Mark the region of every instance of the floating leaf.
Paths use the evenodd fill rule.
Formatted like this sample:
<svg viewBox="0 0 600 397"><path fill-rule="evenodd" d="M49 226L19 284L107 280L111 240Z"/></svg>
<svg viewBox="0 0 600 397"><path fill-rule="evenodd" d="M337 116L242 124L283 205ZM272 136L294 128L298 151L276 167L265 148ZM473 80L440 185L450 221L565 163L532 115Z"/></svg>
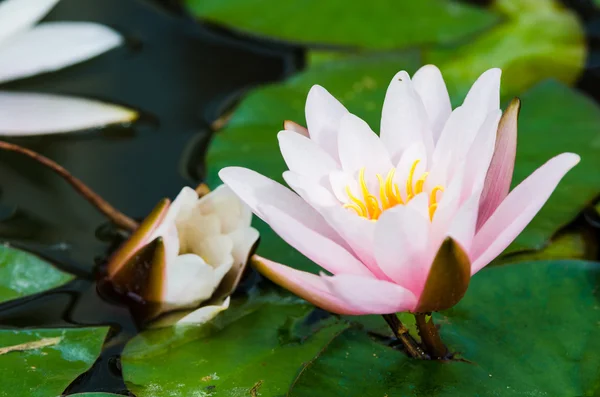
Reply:
<svg viewBox="0 0 600 397"><path fill-rule="evenodd" d="M335 0L326 2L315 0L293 0L282 2L274 0L232 0L228 1L212 0L186 0L189 9L198 17L214 23L224 25L236 31L309 45L347 46L353 48L386 49L405 48L423 44L440 43L447 43L464 38L492 26L499 18L483 9L454 1L438 0L401 1L381 0L367 2Z"/></svg>
<svg viewBox="0 0 600 397"><path fill-rule="evenodd" d="M410 359L400 352L376 342L361 330L349 329L341 333L304 366L289 391L289 397L313 396L317 389L320 395L367 396L461 396L470 395L521 396L525 395L572 396L594 395L600 364L600 356L590 351L600 336L600 310L595 292L600 278L600 263L566 261L562 262L537 262L485 270L475 276L465 297L456 307L436 317L443 337L451 349L459 352L467 361L434 362Z"/></svg>
<svg viewBox="0 0 600 397"><path fill-rule="evenodd" d="M31 254L5 246L0 246L0 302L44 291L56 287L65 283L74 277L59 270L50 264Z"/></svg>
<svg viewBox="0 0 600 397"><path fill-rule="evenodd" d="M107 329L103 328L87 328L81 329L23 330L0 330L0 370L3 375L0 396L11 397L18 396L39 397L58 396L79 375L87 370L95 361L100 351Z"/></svg>
<svg viewBox="0 0 600 397"><path fill-rule="evenodd" d="M186 397L200 393L213 396L251 395L274 396L283 395L296 374L298 368L348 325L340 323L330 323L312 335L303 328L306 316L313 307L293 297L272 296L268 299L253 303L239 304L224 312L211 323L201 327L169 328L144 332L128 344L122 358L124 377L129 388L137 397L155 397L164 395L168 389L169 396Z"/></svg>
<svg viewBox="0 0 600 397"><path fill-rule="evenodd" d="M425 63L432 63L438 65L442 71L449 90L456 106L461 102L474 80L487 69L498 67L503 70L502 95L507 99L520 93L547 78L555 78L566 84L573 84L582 72L586 57L586 44L584 30L575 13L564 7L558 0L496 0L493 7L506 17L502 23L467 43L456 47L436 48L425 53Z"/></svg>

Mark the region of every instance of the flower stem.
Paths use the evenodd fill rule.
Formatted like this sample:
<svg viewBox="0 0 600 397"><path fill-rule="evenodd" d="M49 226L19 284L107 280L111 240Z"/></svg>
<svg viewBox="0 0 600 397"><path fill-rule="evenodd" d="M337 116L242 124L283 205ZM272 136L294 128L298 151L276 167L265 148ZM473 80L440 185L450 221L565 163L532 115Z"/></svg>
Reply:
<svg viewBox="0 0 600 397"><path fill-rule="evenodd" d="M18 145L2 141L0 141L0 150L13 151L24 155L36 161L46 167L50 169L61 177L67 182L81 195L107 217L118 226L126 230L133 231L138 227L138 223L113 207L101 197L81 181L69 173L66 169L50 159L36 152Z"/></svg>
<svg viewBox="0 0 600 397"><path fill-rule="evenodd" d="M384 314L383 317L392 330L395 336L402 342L408 353L411 357L419 359L430 359L427 355L419 346L417 342L410 336L409 331L402 323L398 318L396 314Z"/></svg>
<svg viewBox="0 0 600 397"><path fill-rule="evenodd" d="M419 313L415 314L416 324L424 346L427 352L432 358L439 359L445 359L448 355L448 350L442 341L437 328L433 321L433 319L430 314ZM429 315L430 319L426 319Z"/></svg>

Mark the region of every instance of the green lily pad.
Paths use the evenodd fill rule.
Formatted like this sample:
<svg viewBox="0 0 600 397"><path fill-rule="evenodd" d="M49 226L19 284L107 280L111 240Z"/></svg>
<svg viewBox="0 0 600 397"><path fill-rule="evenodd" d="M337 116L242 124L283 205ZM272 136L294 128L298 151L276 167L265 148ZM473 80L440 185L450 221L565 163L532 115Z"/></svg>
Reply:
<svg viewBox="0 0 600 397"><path fill-rule="evenodd" d="M484 9L446 0L425 0L400 2L392 0L381 0L370 2L334 0L326 2L315 0L291 0L283 2L272 0L186 0L185 2L192 13L201 19L227 27L235 31L313 46L324 45L371 49L394 49L434 43L447 43L461 39L490 27L497 21L497 17Z"/></svg>
<svg viewBox="0 0 600 397"><path fill-rule="evenodd" d="M161 397L168 391L170 397L188 397L193 395L228 396L274 396L283 395L296 374L297 369L348 325L340 323L319 324L320 330L312 334L309 326L305 326L303 320L313 307L294 297L273 296L269 299L242 304L236 303L211 323L200 327L180 327L146 331L128 344L122 356L123 374L129 389L139 397Z"/></svg>
<svg viewBox="0 0 600 397"><path fill-rule="evenodd" d="M480 35L475 39L459 46L433 49L424 53L425 63L435 63L442 71L455 105L460 104L474 80L487 69L498 67L503 70L502 89L503 98L509 99L532 87L543 80L553 78L570 85L576 81L583 69L586 57L586 43L584 30L575 13L563 6L561 2L556 0L495 0L494 8L506 17L502 23Z"/></svg>
<svg viewBox="0 0 600 397"><path fill-rule="evenodd" d="M82 393L80 394L74 394L69 396L74 397L119 397L123 395L118 395L106 393Z"/></svg>
<svg viewBox="0 0 600 397"><path fill-rule="evenodd" d="M65 283L73 278L73 276L60 270L36 256L29 253L2 245L0 245L0 302L5 301L40 292L56 287Z"/></svg>
<svg viewBox="0 0 600 397"><path fill-rule="evenodd" d="M347 329L338 335L300 370L288 393L290 397L313 396L317 389L320 395L367 396L514 396L533 395L564 396L590 396L597 392L597 376L600 370L600 355L591 347L597 347L600 336L600 309L596 292L600 276L600 264L578 261L559 262L536 262L486 270L475 276L466 297L454 308L436 317L437 323L441 325L442 336L451 349L460 353L467 361L436 362L410 359L400 352L372 340L365 332L355 329Z"/></svg>
<svg viewBox="0 0 600 397"><path fill-rule="evenodd" d="M81 329L0 330L0 370L3 375L0 396L5 397L23 396L38 397L58 396L79 375L87 370L95 361L99 353L108 328L83 328Z"/></svg>

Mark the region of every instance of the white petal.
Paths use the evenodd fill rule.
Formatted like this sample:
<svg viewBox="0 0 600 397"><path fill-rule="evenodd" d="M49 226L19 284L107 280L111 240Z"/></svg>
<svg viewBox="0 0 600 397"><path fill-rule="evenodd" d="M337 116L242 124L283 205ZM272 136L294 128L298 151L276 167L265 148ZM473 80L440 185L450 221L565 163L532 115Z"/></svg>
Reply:
<svg viewBox="0 0 600 397"><path fill-rule="evenodd" d="M181 308L193 307L210 298L224 276L232 266L232 263L224 264L216 269L205 263L200 256L192 254L178 256L175 261L167 264L167 269L165 289L165 293L163 297L163 310L166 311Z"/></svg>
<svg viewBox="0 0 600 397"><path fill-rule="evenodd" d="M496 134L501 115L501 111L498 109L490 112L481 127L465 158L465 178L463 186L463 195L469 196L475 191L481 192L485 178L493 156L496 139Z"/></svg>
<svg viewBox="0 0 600 397"><path fill-rule="evenodd" d="M232 253L233 249L233 242L229 236L225 235L218 235L214 236L210 236L202 241L198 241L195 248L192 252L202 257L206 263L215 268L217 268L224 264L233 264L234 260Z"/></svg>
<svg viewBox="0 0 600 397"><path fill-rule="evenodd" d="M231 232L241 227L248 227L251 223L251 211L249 207L239 199L239 198L230 188L225 185L219 185L216 189L199 199L196 205L199 212L203 214L213 214L218 216L221 226L221 233L226 234Z"/></svg>
<svg viewBox="0 0 600 397"><path fill-rule="evenodd" d="M449 95L444 80L440 71L435 65L425 65L418 70L414 75L412 80L415 91L419 94L428 116L433 137L434 144L437 141L445 123L452 111Z"/></svg>
<svg viewBox="0 0 600 397"><path fill-rule="evenodd" d="M468 107L479 113L487 113L494 110L499 109L500 93L500 88L501 70L497 68L493 68L486 71L478 78L469 91L463 103L463 106Z"/></svg>
<svg viewBox="0 0 600 397"><path fill-rule="evenodd" d="M424 219L422 215L408 206L399 205L384 212L376 223L375 234L375 254L379 267L396 283L412 291L415 295L419 296L425 283L428 272L428 268L423 261L428 246L429 220Z"/></svg>
<svg viewBox="0 0 600 397"><path fill-rule="evenodd" d="M415 91L409 76L404 70L394 76L387 90L382 111L381 128L381 139L387 149L394 163L398 161L400 155L404 149L416 142L421 142L425 145L427 152L431 153L433 146L433 140L426 110L420 98Z"/></svg>
<svg viewBox="0 0 600 397"><path fill-rule="evenodd" d="M337 161L338 143L337 145L339 123L343 115L347 113L347 109L324 88L318 85L314 85L310 90L307 98L305 112L308 130L312 139Z"/></svg>
<svg viewBox="0 0 600 397"><path fill-rule="evenodd" d="M59 0L5 0L0 3L0 44L9 37L29 29L33 26L40 20L57 4Z"/></svg>
<svg viewBox="0 0 600 397"><path fill-rule="evenodd" d="M312 140L297 133L292 131L281 131L278 135L279 144L282 155L289 169L289 170L312 179L319 181L327 174L339 168L338 163L326 152Z"/></svg>
<svg viewBox="0 0 600 397"><path fill-rule="evenodd" d="M110 28L95 23L79 22L53 22L41 24L26 32L18 34L0 46L0 83L30 76L45 72L51 72L90 59L114 48L122 43L122 37Z"/></svg>
<svg viewBox="0 0 600 397"><path fill-rule="evenodd" d="M352 114L348 113L341 119L340 126L340 133L338 142L340 162L345 172L352 174L366 166L368 173L384 173L390 170L392 166L388 153L383 143L379 138L363 120Z"/></svg>
<svg viewBox="0 0 600 397"><path fill-rule="evenodd" d="M195 310L172 313L160 318L155 322L152 323L150 327L155 329L175 325L179 326L192 325L196 325L196 326L204 324L208 322L221 312L229 308L230 303L230 299L228 296L223 302L212 305L203 306Z"/></svg>
<svg viewBox="0 0 600 397"><path fill-rule="evenodd" d="M0 91L0 136L24 136L63 133L105 126L110 124L131 122L137 118L137 112L120 106L108 104L93 100L62 96L43 94Z"/></svg>
<svg viewBox="0 0 600 397"><path fill-rule="evenodd" d="M228 236L233 243L233 248L231 253L233 257L235 264L239 264L244 263L248 260L249 254L252 248L259 238L259 233L256 229L249 227L245 228L240 228L233 232L228 234Z"/></svg>

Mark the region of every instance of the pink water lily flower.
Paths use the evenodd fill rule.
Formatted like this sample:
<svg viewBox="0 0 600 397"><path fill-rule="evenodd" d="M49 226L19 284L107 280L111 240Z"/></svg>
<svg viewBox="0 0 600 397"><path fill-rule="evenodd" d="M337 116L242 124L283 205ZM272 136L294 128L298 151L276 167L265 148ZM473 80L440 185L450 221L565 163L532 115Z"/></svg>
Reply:
<svg viewBox="0 0 600 397"><path fill-rule="evenodd" d="M307 129L288 121L278 136L281 152L289 169L282 176L295 192L249 169L231 167L221 170L220 178L288 243L332 275L306 273L260 257L257 263L259 270L274 281L316 305L339 314L381 314L405 311L421 313L447 309L457 303L466 291L470 278L502 252L533 218L547 200L561 179L580 159L576 154L564 153L549 160L509 193L515 158L519 102L515 99L502 117L499 105L500 69L488 70L475 82L461 106L452 110L446 86L438 68L429 64L416 72L412 79L405 70L396 74L389 85L383 107L379 137L363 120L352 114L321 86L314 86L309 92L306 104Z"/></svg>

